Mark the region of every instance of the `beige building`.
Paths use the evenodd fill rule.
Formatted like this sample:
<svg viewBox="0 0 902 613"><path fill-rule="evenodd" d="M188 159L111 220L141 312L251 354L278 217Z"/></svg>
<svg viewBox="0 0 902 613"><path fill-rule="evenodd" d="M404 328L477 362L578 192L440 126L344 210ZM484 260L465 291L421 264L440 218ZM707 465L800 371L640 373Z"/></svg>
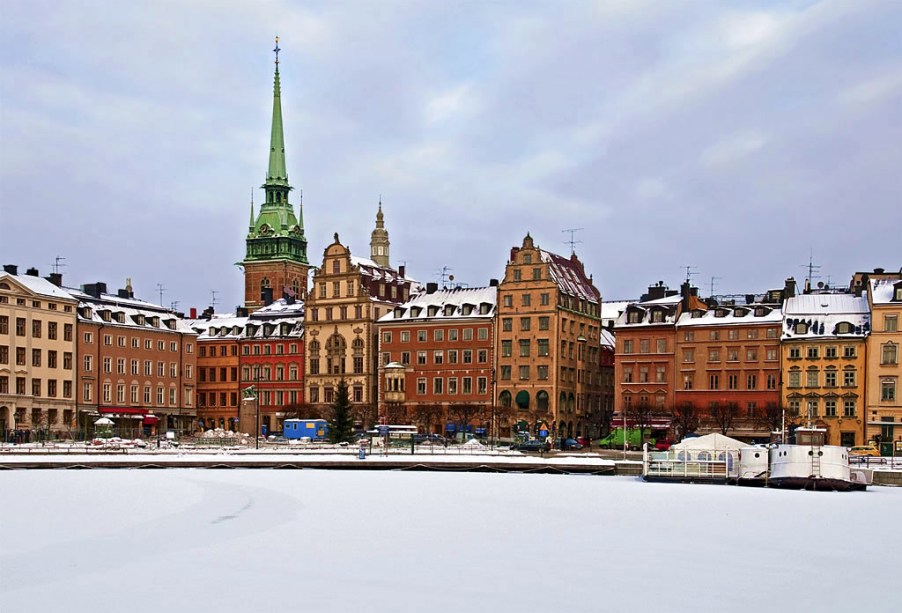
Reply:
<svg viewBox="0 0 902 613"><path fill-rule="evenodd" d="M867 342L867 386L869 391L867 400L865 442L873 442L879 445L882 455L893 455L893 446L902 444L902 400L900 396L900 381L902 377L902 367L900 363L900 348L902 344L902 274L897 274L894 279L867 279L867 300L871 310L871 333ZM900 455L901 449L896 451L896 455Z"/></svg>
<svg viewBox="0 0 902 613"><path fill-rule="evenodd" d="M50 275L52 281L38 277L38 270L29 269L25 275L18 275L16 267L7 265L0 277L0 437L17 436L30 440L67 435L74 426L75 402L76 309L78 301L59 287L60 275Z"/></svg>
<svg viewBox="0 0 902 613"><path fill-rule="evenodd" d="M866 343L870 327L870 312L866 298L846 293L813 293L789 298L785 301L781 348L782 354L782 403L786 409L787 425L805 426L809 424L827 429L828 444L849 446L862 445L865 431L863 423L868 392L866 376Z"/></svg>
<svg viewBox="0 0 902 613"><path fill-rule="evenodd" d="M305 307L306 363L305 374L308 403L324 408L333 403L339 382L344 379L348 386L349 398L358 416L369 415L364 421L373 421L377 405L378 347L376 321L410 297L411 281L405 277L404 266L397 271L368 259L352 256L350 248L341 244L337 232L333 242L324 251L322 266L315 271Z"/></svg>

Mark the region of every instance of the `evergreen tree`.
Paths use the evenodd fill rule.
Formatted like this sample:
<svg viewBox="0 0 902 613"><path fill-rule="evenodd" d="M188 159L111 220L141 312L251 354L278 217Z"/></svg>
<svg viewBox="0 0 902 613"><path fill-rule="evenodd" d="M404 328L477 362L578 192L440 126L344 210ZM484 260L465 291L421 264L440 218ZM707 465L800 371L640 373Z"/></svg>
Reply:
<svg viewBox="0 0 902 613"><path fill-rule="evenodd" d="M346 442L350 442L352 435L352 429L351 406L349 399L347 384L343 378L339 383L336 391L335 400L332 406L332 416L330 432L330 442L335 443Z"/></svg>

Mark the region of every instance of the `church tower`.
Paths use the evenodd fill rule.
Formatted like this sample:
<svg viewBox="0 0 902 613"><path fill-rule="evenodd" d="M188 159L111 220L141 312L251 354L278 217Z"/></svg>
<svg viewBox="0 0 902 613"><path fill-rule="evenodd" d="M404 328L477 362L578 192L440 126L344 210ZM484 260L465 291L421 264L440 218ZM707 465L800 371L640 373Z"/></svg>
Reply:
<svg viewBox="0 0 902 613"><path fill-rule="evenodd" d="M380 266L387 268L390 266L389 261L389 248L390 244L389 239L388 232L384 227L381 198L380 196L378 211L376 217L376 226L371 235L371 259Z"/></svg>
<svg viewBox="0 0 902 613"><path fill-rule="evenodd" d="M245 277L245 306L252 311L264 306L269 301L280 298L285 294L299 298L306 297L308 275L307 242L304 232L302 201L297 216L289 200L289 193L293 189L289 184L287 175L281 110L278 37L276 37L273 104L269 164L265 182L262 187L265 192L265 200L260 207L259 215L255 218L252 200L251 205L250 223L246 241L246 256L242 263Z"/></svg>

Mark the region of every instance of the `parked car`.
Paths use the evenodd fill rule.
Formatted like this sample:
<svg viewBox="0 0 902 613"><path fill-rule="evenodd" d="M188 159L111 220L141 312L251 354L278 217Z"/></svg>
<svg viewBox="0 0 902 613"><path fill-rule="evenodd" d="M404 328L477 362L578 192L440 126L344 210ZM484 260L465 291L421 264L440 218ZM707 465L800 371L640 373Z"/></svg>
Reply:
<svg viewBox="0 0 902 613"><path fill-rule="evenodd" d="M849 457L881 457L879 450L874 446L869 445L865 446L854 446L849 449Z"/></svg>
<svg viewBox="0 0 902 613"><path fill-rule="evenodd" d="M546 446L545 442L535 439L532 440L518 443L511 445L511 450L514 450L524 452L539 452L544 451Z"/></svg>
<svg viewBox="0 0 902 613"><path fill-rule="evenodd" d="M584 447L589 447L590 445L590 441L588 437L581 436L576 439L579 444Z"/></svg>
<svg viewBox="0 0 902 613"><path fill-rule="evenodd" d="M564 450L578 450L582 448L582 446L576 439L568 438L558 443L557 448Z"/></svg>
<svg viewBox="0 0 902 613"><path fill-rule="evenodd" d="M673 439L666 438L668 439L661 439L657 441L654 445L654 449L658 451L668 451L674 443Z"/></svg>

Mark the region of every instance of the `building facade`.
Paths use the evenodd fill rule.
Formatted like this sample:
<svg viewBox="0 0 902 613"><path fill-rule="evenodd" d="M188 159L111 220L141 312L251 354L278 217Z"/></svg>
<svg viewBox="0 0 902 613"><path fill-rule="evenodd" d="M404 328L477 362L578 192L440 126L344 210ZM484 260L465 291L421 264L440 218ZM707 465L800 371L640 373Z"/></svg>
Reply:
<svg viewBox="0 0 902 613"><path fill-rule="evenodd" d="M871 325L868 298L846 293L809 293L787 298L785 302L781 341L783 389L782 401L792 426L813 425L827 429L828 444L850 446L862 444L865 432L864 421L867 403L866 368L866 347Z"/></svg>
<svg viewBox="0 0 902 613"><path fill-rule="evenodd" d="M58 286L61 280L60 275L50 275L53 282L39 277L37 270L31 269L24 275L18 275L16 266L6 266L0 277L0 436L5 440L36 440L47 437L68 436L75 427L76 344L75 339L77 300Z"/></svg>
<svg viewBox="0 0 902 613"><path fill-rule="evenodd" d="M336 232L333 243L324 250L322 265L314 273L311 289L307 296L304 318L306 345L305 361L306 401L325 412L332 403L339 383L343 379L347 383L350 400L359 421L374 423L377 409L378 341L375 322L410 297L412 282L405 277L404 266L397 270L381 266L371 260L352 256L350 248L342 245Z"/></svg>
<svg viewBox="0 0 902 613"><path fill-rule="evenodd" d="M217 315L208 311L202 319L193 320L189 322L192 328L198 335L198 351L197 364L198 374L197 417L196 428L201 431L218 430L238 432L241 425L239 421L239 411L241 407L241 382L239 378L240 359L239 352L239 340L244 336L247 317L241 313L237 315Z"/></svg>
<svg viewBox="0 0 902 613"><path fill-rule="evenodd" d="M197 356L195 352L196 335L177 314L160 306L135 298L128 281L126 287L115 294L108 294L105 282L84 285L81 290L67 289L69 293L79 300L77 327L77 393L78 429L86 435L92 434L94 421L105 416L114 422L114 433L124 438L150 436L168 430L183 433L191 431L196 418L196 388Z"/></svg>
<svg viewBox="0 0 902 613"><path fill-rule="evenodd" d="M895 278L866 279L867 300L871 311L871 332L867 339L867 401L865 414L866 424L864 438L865 443L872 442L879 446L882 456L902 455L902 420L902 400L900 396L900 382L902 378L902 367L900 363L900 348L902 344L902 274L897 274Z"/></svg>
<svg viewBox="0 0 902 613"><path fill-rule="evenodd" d="M477 434L491 435L493 419L503 417L494 411L492 386L495 310L498 286L479 288L437 288L436 284L429 283L426 291L395 307L378 321L380 361L383 375L379 395L380 414L389 423L415 423L422 432L438 434L469 430Z"/></svg>
<svg viewBox="0 0 902 613"><path fill-rule="evenodd" d="M520 246L512 248L498 292L496 343L497 404L505 409L512 409L514 427L536 431L545 427L558 436L567 437L587 435L593 427L591 419L600 413L602 384L601 353L601 295L575 253L568 258L538 248L528 233Z"/></svg>

